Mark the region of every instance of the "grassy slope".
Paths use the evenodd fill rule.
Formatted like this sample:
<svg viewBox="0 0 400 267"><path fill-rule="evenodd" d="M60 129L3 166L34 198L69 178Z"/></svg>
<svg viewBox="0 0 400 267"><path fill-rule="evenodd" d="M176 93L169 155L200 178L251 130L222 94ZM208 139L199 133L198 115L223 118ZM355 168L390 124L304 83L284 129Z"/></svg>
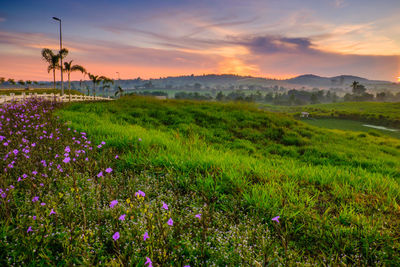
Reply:
<svg viewBox="0 0 400 267"><path fill-rule="evenodd" d="M188 195L195 194L203 196L210 203L214 203L216 208L234 216L237 209L270 223L271 216L281 215L285 246L308 259L336 261L343 253L347 258L347 263L354 263L359 256L367 262L398 260L393 255L400 247L395 241L399 234L400 219L399 197L400 141L395 139L323 130L309 126L285 116L261 111L250 105L207 103L183 101L162 101L138 97L129 97L110 103L73 104L59 112L63 120L70 122L73 128L86 131L92 140L103 141L119 150L122 160L118 167L119 171L166 173L174 177L169 189ZM232 219L241 221L240 217Z"/></svg>

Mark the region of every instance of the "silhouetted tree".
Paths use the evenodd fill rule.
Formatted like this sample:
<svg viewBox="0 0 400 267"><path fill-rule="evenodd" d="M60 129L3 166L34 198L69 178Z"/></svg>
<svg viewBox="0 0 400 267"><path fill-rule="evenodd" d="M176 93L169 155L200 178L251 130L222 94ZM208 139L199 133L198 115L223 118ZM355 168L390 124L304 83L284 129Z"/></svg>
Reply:
<svg viewBox="0 0 400 267"><path fill-rule="evenodd" d="M89 78L92 80L93 84L93 95L96 96L96 85L97 85L102 81L101 77L97 76L99 75L93 75L95 74L88 73Z"/></svg>
<svg viewBox="0 0 400 267"><path fill-rule="evenodd" d="M365 93L366 91L366 90L365 86L360 84L359 82L355 81L352 84L352 92L357 95L361 95Z"/></svg>
<svg viewBox="0 0 400 267"><path fill-rule="evenodd" d="M53 81L54 89L56 89L55 70L60 68L60 66L59 62L61 57L64 58L67 56L68 52L68 50L64 48L57 54L55 54L52 50L47 48L43 48L41 52L42 58L49 64L48 67L48 73L50 73L50 71L53 71Z"/></svg>
<svg viewBox="0 0 400 267"><path fill-rule="evenodd" d="M223 100L225 96L224 95L222 92L223 91L219 91L216 97L216 100L221 101Z"/></svg>
<svg viewBox="0 0 400 267"><path fill-rule="evenodd" d="M71 72L79 71L84 74L85 72L86 74L86 69L80 65L72 65L73 60L72 60L68 62L64 62L64 66L63 71L67 73L68 75L68 83L69 99L71 102L71 91L70 76Z"/></svg>
<svg viewBox="0 0 400 267"><path fill-rule="evenodd" d="M103 91L103 95L104 95L105 89L109 90L111 84L114 84L114 80L110 78L103 76L100 77L100 78L102 82ZM107 95L108 97L108 93L107 91Z"/></svg>
<svg viewBox="0 0 400 267"><path fill-rule="evenodd" d="M124 91L120 86L118 86L118 90L115 92L115 96L119 95L121 97Z"/></svg>

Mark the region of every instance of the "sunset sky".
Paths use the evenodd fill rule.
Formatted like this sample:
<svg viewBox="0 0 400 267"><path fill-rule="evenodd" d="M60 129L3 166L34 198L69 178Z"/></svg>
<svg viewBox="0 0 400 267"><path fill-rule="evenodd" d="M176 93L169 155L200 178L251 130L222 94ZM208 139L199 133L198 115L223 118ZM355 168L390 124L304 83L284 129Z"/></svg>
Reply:
<svg viewBox="0 0 400 267"><path fill-rule="evenodd" d="M348 74L374 79L397 81L400 71L400 0L184 0L152 0L134 1L130 0L46 1L14 1L2 0L0 7L0 76L13 79L52 80L52 75L47 73L46 63L41 59L40 52L43 47L59 49L59 23L51 19L55 15L63 20L63 46L71 50L67 59L84 66L90 72L115 78L118 71L123 79L140 77L149 78L191 74L228 73L266 77L286 78L308 73L324 76ZM75 73L72 78L76 80L82 79L82 74Z"/></svg>

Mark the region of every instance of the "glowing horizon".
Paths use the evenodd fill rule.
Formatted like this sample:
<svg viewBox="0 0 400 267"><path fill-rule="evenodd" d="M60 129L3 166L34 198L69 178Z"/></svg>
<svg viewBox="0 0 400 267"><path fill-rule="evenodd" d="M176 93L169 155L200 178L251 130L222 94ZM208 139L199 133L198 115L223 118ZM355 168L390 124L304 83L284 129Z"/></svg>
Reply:
<svg viewBox="0 0 400 267"><path fill-rule="evenodd" d="M20 80L52 81L52 74L47 73L46 64L40 57L40 50L45 47L57 50L59 46L58 23L52 20L52 16L60 17L63 22L63 46L71 50L67 59L84 66L89 72L116 79L119 71L121 79L133 79L139 77L145 79L171 76L213 74L226 74L283 79L308 73L328 77L343 75L353 75L375 80L395 81L400 71L400 26L397 22L400 4L394 0L388 0L383 3L362 0L342 1L329 0L325 2L293 0L288 3L279 3L272 1L251 0L245 3L238 0L204 1L189 1L172 0L167 2L154 0L145 3L140 1L112 3L88 1L84 3L54 3L41 0L36 2L22 1L23 5L11 2L3 5L4 11L0 12L0 76ZM71 77L74 81L84 78L80 73L73 73Z"/></svg>

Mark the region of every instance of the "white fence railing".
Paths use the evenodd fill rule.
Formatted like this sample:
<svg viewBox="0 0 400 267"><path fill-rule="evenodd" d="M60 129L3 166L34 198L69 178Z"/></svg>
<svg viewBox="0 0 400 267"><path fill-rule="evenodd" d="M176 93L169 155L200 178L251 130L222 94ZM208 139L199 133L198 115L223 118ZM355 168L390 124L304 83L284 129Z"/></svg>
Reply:
<svg viewBox="0 0 400 267"><path fill-rule="evenodd" d="M66 102L71 102L92 101L107 101L114 100L109 97L90 96L82 95L73 95L69 96L69 95L60 96L60 94L47 94L45 93L41 94L35 93L31 93L27 94L23 93L20 95L15 95L15 93L11 93L8 95L0 95L0 104L16 101L22 101L28 98L33 97L42 98L50 100L54 100Z"/></svg>

